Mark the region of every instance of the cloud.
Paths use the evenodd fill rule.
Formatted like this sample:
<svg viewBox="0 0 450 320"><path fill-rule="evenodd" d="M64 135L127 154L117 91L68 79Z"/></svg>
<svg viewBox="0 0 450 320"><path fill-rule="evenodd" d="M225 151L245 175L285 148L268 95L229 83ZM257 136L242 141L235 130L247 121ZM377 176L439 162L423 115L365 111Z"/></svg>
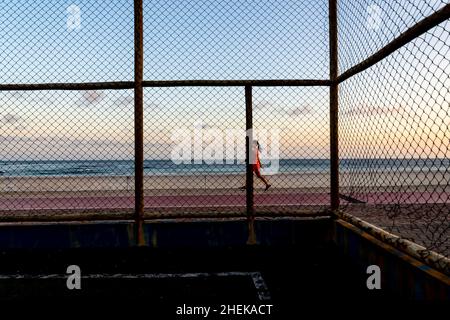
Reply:
<svg viewBox="0 0 450 320"><path fill-rule="evenodd" d="M15 124L19 124L22 120L23 119L19 116L14 114L8 113L4 115L1 118L0 122L4 124L15 125Z"/></svg>
<svg viewBox="0 0 450 320"><path fill-rule="evenodd" d="M121 96L115 100L114 104L117 106L124 106L133 105L134 103L134 97L132 96Z"/></svg>
<svg viewBox="0 0 450 320"><path fill-rule="evenodd" d="M253 109L256 110L261 110L270 108L273 105L270 102L266 101L261 101L253 104Z"/></svg>
<svg viewBox="0 0 450 320"><path fill-rule="evenodd" d="M14 91L9 93L11 97L11 98L16 99L23 99L27 97L28 93L25 91Z"/></svg>
<svg viewBox="0 0 450 320"><path fill-rule="evenodd" d="M0 123L1 127L0 128L2 133L7 133L11 134L17 130L20 130L24 128L24 121L22 117L16 114L11 113L7 113L1 116L0 117Z"/></svg>
<svg viewBox="0 0 450 320"><path fill-rule="evenodd" d="M102 101L104 97L104 93L101 91L93 90L83 91L80 101L79 99L80 104L88 106L97 104L101 101Z"/></svg>
<svg viewBox="0 0 450 320"><path fill-rule="evenodd" d="M306 106L290 107L285 107L281 109L283 112L289 116L293 117L312 113L312 108L308 105L304 105ZM260 101L262 102L255 103L253 106L254 110L275 110L280 108L277 106L267 101Z"/></svg>
<svg viewBox="0 0 450 320"><path fill-rule="evenodd" d="M300 106L293 108L286 109L284 110L287 115L290 116L294 117L297 116L304 115L312 113L312 109L310 106L306 105L307 106Z"/></svg>
<svg viewBox="0 0 450 320"><path fill-rule="evenodd" d="M371 106L362 104L350 108L342 112L342 115L347 116L369 116L382 115L401 114L406 110L405 106L400 105L394 106Z"/></svg>

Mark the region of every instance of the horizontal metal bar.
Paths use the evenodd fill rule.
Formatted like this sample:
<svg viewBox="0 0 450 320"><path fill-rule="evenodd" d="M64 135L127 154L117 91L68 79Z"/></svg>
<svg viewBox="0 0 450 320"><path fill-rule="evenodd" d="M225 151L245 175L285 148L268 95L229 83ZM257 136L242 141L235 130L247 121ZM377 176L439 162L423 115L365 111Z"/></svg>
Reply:
<svg viewBox="0 0 450 320"><path fill-rule="evenodd" d="M0 91L21 91L44 90L111 90L130 89L134 89L134 84L133 80L128 82L104 82L82 83L52 83L30 84L0 84Z"/></svg>
<svg viewBox="0 0 450 320"><path fill-rule="evenodd" d="M269 80L178 80L156 81L144 81L143 84L144 87L191 87L195 86L208 87L220 87L243 86L328 86L332 84L330 80L301 79L297 80L291 79L292 80L286 79L273 80L267 79Z"/></svg>
<svg viewBox="0 0 450 320"><path fill-rule="evenodd" d="M330 86L332 81L326 80L314 80L302 79L300 80L167 80L143 81L143 87L215 87L221 87L244 86L248 85L255 86ZM128 81L126 82L105 82L83 83L52 83L30 84L0 84L0 91L22 91L45 90L112 90L133 89L135 85L133 81Z"/></svg>
<svg viewBox="0 0 450 320"><path fill-rule="evenodd" d="M426 18L422 20L404 32L384 47L368 58L347 70L337 78L337 82L340 83L357 74L369 68L385 58L403 46L446 20L450 18L450 4L447 4L442 8Z"/></svg>

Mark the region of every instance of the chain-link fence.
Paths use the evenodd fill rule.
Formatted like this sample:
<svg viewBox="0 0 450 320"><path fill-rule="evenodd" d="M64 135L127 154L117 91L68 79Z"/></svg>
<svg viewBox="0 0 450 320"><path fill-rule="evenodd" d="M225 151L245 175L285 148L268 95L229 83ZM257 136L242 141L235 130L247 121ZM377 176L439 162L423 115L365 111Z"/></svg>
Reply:
<svg viewBox="0 0 450 320"><path fill-rule="evenodd" d="M144 113L143 126L144 146L143 181L145 217L180 215L228 215L245 214L247 209L245 151L246 110L245 79L266 79L255 91L253 106L255 117L254 131L261 146L262 173L272 185L266 192L265 185L255 185L255 214L268 214L272 211L326 210L328 206L328 170L327 79L328 39L327 2L294 1L249 3L217 1L208 5L196 1L166 2L147 2L143 5L144 39L144 87ZM101 3L25 3L2 7L8 23L1 28L7 40L2 56L6 72L2 76L2 161L1 178L3 219L90 218L131 217L135 204L135 151L133 97L133 66L134 2L124 0L113 4ZM206 82L192 86L185 80L220 80L217 85ZM86 90L77 90L84 82L90 83ZM286 80L289 87L283 87L279 80ZM220 81L224 79L237 79L234 83ZM298 19L299 14L306 14L304 19ZM21 87L8 84L26 84ZM300 87L304 84L318 87Z"/></svg>
<svg viewBox="0 0 450 320"><path fill-rule="evenodd" d="M100 209L116 214L131 212L134 206L134 189L133 132L129 129L133 127L132 90L87 90L85 91L1 91L0 96L0 103L2 107L1 126L1 198L0 210L9 211L4 218L9 219L44 219L49 216L70 214L72 218L79 215L84 216L89 210L91 215L96 213Z"/></svg>
<svg viewBox="0 0 450 320"><path fill-rule="evenodd" d="M215 1L207 4L192 0L172 2L130 0L69 3L65 1L33 2L24 0L2 6L0 73L0 216L2 220L45 219L144 218L178 216L215 216L297 214L326 214L337 208L337 147L339 142L341 209L394 233L448 256L450 156L449 151L449 4L445 1L337 1L337 13L333 1ZM339 141L335 130L337 109L339 113ZM337 15L338 34L332 20ZM339 102L334 93L339 87Z"/></svg>
<svg viewBox="0 0 450 320"><path fill-rule="evenodd" d="M293 0L277 1L268 0L254 1L220 1L216 0L205 3L200 1L182 0L180 1L144 1L144 76L145 80L246 79L328 79L328 73L328 1Z"/></svg>
<svg viewBox="0 0 450 320"><path fill-rule="evenodd" d="M178 87L160 88L145 88L144 149L145 159L144 164L145 210L149 215L160 214L166 217L170 214L200 216L207 214L233 214L245 212L245 192L239 189L245 182L245 164L242 162L243 158L237 159L237 149L245 150L245 105L243 87Z"/></svg>
<svg viewBox="0 0 450 320"><path fill-rule="evenodd" d="M89 86L82 87L84 82L133 81L133 2L125 1L110 3L101 1L68 3L64 1L23 1L5 2L0 9L0 36L2 40L0 47L0 85L4 87L0 92L0 206L3 220L39 219L56 219L69 215L71 219L97 216L102 217L99 209L121 216L132 214L134 202L133 90L106 90L107 86L100 85L98 90L90 90ZM55 92L55 82L64 85L79 83L78 87ZM24 84L23 87L13 85L9 88L4 88L10 84Z"/></svg>
<svg viewBox="0 0 450 320"><path fill-rule="evenodd" d="M340 133L340 189L342 196L341 209L401 237L412 241L443 254L448 257L450 253L450 111L450 24L448 18L448 1L413 1L385 1L387 2L357 1L339 1L339 21L340 65L343 75L349 69L367 58L427 17L446 7L447 18L416 37L376 64L340 83L339 113ZM365 45L354 46L357 42Z"/></svg>
<svg viewBox="0 0 450 320"><path fill-rule="evenodd" d="M327 87L256 87L253 91L253 122L256 138L261 144L262 173L271 186L269 190L265 190L264 181L255 177L255 209L257 214L268 213L272 215L279 213L283 214L293 212L299 213L322 212L329 210L330 201L329 190L330 186L329 135L329 118L328 114L329 100Z"/></svg>

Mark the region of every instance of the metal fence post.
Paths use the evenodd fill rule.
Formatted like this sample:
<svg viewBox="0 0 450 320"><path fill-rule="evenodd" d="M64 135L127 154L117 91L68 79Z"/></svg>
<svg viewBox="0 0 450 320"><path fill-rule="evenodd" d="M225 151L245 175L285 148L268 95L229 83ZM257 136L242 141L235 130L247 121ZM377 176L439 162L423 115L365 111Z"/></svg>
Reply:
<svg viewBox="0 0 450 320"><path fill-rule="evenodd" d="M143 228L144 208L144 186L143 182L144 178L144 173L143 134L143 0L134 0L134 33L135 57L134 66L135 70L134 81L134 124L135 146L135 237L137 245L144 245L145 243Z"/></svg>
<svg viewBox="0 0 450 320"><path fill-rule="evenodd" d="M330 184L331 210L334 211L338 210L339 206L339 159L338 136L338 84L337 80L338 74L338 40L337 17L337 0L329 0L329 34L330 56L330 78L331 82L330 89Z"/></svg>
<svg viewBox="0 0 450 320"><path fill-rule="evenodd" d="M245 88L246 119L246 209L248 225L248 239L247 244L256 244L256 237L254 227L254 186L252 165L250 160L251 154L250 152L251 150L253 138L253 121L252 98L252 86L247 85Z"/></svg>

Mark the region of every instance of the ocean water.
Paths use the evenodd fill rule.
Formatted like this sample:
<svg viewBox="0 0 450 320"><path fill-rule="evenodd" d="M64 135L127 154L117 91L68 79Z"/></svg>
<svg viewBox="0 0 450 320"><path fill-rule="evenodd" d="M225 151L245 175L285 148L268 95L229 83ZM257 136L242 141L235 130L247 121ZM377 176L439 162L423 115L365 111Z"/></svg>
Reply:
<svg viewBox="0 0 450 320"><path fill-rule="evenodd" d="M132 176L134 172L134 162L130 160L94 160L60 161L53 160L49 161L0 161L0 176L105 176ZM450 159L342 159L340 165L340 171L396 171L400 172L423 171L450 171ZM204 164L176 164L169 160L144 160L144 174L149 175L177 175L203 173L217 174L222 173L242 173L246 170L243 164ZM279 172L319 173L329 173L329 159L279 159ZM263 165L263 169L269 167L270 163Z"/></svg>

